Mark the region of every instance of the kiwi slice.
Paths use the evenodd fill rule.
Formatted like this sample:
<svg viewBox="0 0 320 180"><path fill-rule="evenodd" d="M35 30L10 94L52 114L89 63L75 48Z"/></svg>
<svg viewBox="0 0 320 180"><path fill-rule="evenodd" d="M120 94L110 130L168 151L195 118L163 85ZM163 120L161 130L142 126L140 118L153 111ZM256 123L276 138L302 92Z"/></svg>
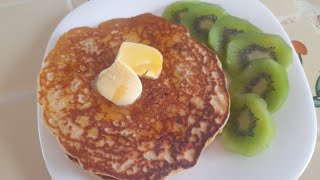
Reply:
<svg viewBox="0 0 320 180"><path fill-rule="evenodd" d="M275 127L273 123L271 115L268 111L266 102L258 96L254 94L246 94L241 96L233 97L231 101L230 117L222 133L222 138L226 148L230 149L232 151L248 157L255 155L267 148L274 136L275 132Z"/></svg>
<svg viewBox="0 0 320 180"><path fill-rule="evenodd" d="M266 58L270 58L274 60L286 68L292 63L292 52L291 48L287 44L280 36L268 34L260 33L243 33L235 36L232 40L227 46L226 68L231 75L237 75L250 61L260 59Z"/></svg>
<svg viewBox="0 0 320 180"><path fill-rule="evenodd" d="M208 43L211 48L216 52L222 62L224 61L225 47L230 41L230 39L238 34L242 33L255 32L262 32L262 31L252 24L246 20L234 16L228 15L220 18L216 21L214 26L213 27L209 32L208 39Z"/></svg>
<svg viewBox="0 0 320 180"><path fill-rule="evenodd" d="M193 1L189 0L191 1L178 1L171 4L165 8L163 13L162 16L164 18L170 21L180 24L181 20L181 18L185 16L188 12L191 7L200 2L196 1Z"/></svg>
<svg viewBox="0 0 320 180"><path fill-rule="evenodd" d="M286 100L288 96L289 88L289 84L287 74L285 68L284 68L272 59L260 59L262 60L253 61L235 78L233 78L230 84L229 89L231 95L241 94L246 93L252 93L256 94L262 98L267 102L269 112L274 112L278 110Z"/></svg>
<svg viewBox="0 0 320 180"><path fill-rule="evenodd" d="M182 17L181 22L181 24L188 28L189 31L192 37L206 44L208 43L208 34L210 30L213 26L217 19L218 19L226 14L225 10L220 6L219 5L202 2L191 7L186 15Z"/></svg>

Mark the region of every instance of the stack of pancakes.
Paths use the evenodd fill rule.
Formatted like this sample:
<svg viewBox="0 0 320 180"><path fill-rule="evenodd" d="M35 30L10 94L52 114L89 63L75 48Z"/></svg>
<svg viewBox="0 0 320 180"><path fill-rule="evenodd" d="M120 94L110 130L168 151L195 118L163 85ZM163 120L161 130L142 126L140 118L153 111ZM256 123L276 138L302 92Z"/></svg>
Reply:
<svg viewBox="0 0 320 180"><path fill-rule="evenodd" d="M210 143L226 123L229 113L229 97L226 86L226 77L221 69L221 65L214 53L204 45L190 38L187 31L184 27L169 22L151 14L144 14L130 18L113 19L102 23L97 28L81 27L70 30L61 37L46 58L39 76L38 99L43 111L43 123L57 139L66 154L88 172L106 179L162 179L175 172L194 166L206 145ZM163 69L159 79L155 80L142 79L143 91L141 97L131 105L126 107L116 106L99 94L95 86L97 75L115 61L120 45L125 41L142 43L157 48L163 55Z"/></svg>

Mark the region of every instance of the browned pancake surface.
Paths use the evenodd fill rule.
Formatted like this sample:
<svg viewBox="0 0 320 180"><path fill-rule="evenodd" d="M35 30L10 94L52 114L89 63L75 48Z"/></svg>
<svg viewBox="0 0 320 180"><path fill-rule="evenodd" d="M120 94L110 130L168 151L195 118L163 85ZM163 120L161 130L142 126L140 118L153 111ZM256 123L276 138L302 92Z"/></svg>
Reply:
<svg viewBox="0 0 320 180"><path fill-rule="evenodd" d="M161 179L176 171L192 167L196 162L207 141L213 138L224 125L229 114L229 98L226 87L226 80L215 54L203 45L190 38L184 28L151 14L143 14L132 18L123 18L106 21L95 28L82 27L73 29L63 35L58 41L45 60L42 70L39 76L39 90L38 97L43 110L43 122L58 139L66 153L78 161L84 169L92 173L122 179ZM141 97L132 105L125 107L116 106L99 94L95 88L95 79L100 72L111 65L114 61L120 46L123 41L137 42L156 47L164 56L163 70L158 80L142 79L143 91Z"/></svg>

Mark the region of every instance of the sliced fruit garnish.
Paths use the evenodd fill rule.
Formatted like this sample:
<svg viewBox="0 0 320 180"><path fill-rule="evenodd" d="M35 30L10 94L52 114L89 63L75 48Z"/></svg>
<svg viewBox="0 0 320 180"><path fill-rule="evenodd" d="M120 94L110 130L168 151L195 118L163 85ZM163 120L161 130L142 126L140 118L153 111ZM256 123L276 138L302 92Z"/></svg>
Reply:
<svg viewBox="0 0 320 180"><path fill-rule="evenodd" d="M200 2L198 1L194 1L188 0L190 1L183 0L185 1L178 1L173 3L166 7L162 15L162 17L164 17L166 19L179 24L181 23L181 19L188 13L189 9L195 5L196 4Z"/></svg>
<svg viewBox="0 0 320 180"><path fill-rule="evenodd" d="M233 37L241 33L257 32L261 32L262 31L246 20L234 16L228 15L227 15L218 19L213 27L210 31L209 33L208 40L209 45L218 55L223 64L224 63L225 57L225 52L226 46L230 41Z"/></svg>
<svg viewBox="0 0 320 180"><path fill-rule="evenodd" d="M228 72L232 75L236 75L251 61L259 59L268 58L272 59L280 64L286 68L292 63L292 52L291 48L280 36L268 34L260 33L256 33L250 32L252 33L243 33L238 35L233 38L231 42L227 46L227 50L226 65Z"/></svg>
<svg viewBox="0 0 320 180"><path fill-rule="evenodd" d="M270 112L274 112L280 109L280 108L287 98L289 90L289 83L286 71L283 67L273 60L271 59L262 59L260 60L252 61L237 77L232 79L229 88L231 95L241 94L246 93L252 93L256 94L262 98L266 101L268 105L268 109Z"/></svg>
<svg viewBox="0 0 320 180"><path fill-rule="evenodd" d="M254 94L246 94L241 96L233 97L232 101L230 117L227 124L222 133L222 138L224 143L226 147L232 151L248 157L255 155L259 153L268 147L275 134L275 128L272 119L271 115L268 111L266 102L258 96Z"/></svg>
<svg viewBox="0 0 320 180"><path fill-rule="evenodd" d="M223 8L221 6L214 4L202 2L197 4L190 8L188 12L181 20L181 24L187 27L192 37L206 44L208 43L208 34L210 30L214 24L217 20L219 18L227 14Z"/></svg>

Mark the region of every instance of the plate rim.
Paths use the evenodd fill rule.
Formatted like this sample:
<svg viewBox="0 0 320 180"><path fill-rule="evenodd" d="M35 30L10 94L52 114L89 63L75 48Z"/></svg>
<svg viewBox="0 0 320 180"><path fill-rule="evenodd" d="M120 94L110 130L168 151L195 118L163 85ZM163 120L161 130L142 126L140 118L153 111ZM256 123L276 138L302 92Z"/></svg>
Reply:
<svg viewBox="0 0 320 180"><path fill-rule="evenodd" d="M48 41L44 55L41 62L41 68L43 67L43 63L46 57L49 52L54 47L49 47L50 43L55 44L58 39L54 37L61 23L71 15L83 7L93 3L104 0L90 0L92 1L87 1L74 9L68 12L60 21L56 26L51 35ZM38 94L37 96L37 120L38 134L41 152L43 158L45 163L46 168L52 179L52 173L48 166L48 159L46 158L43 146L43 139L42 133L47 130L43 125L42 118L43 118L41 106L38 101ZM316 145L317 139L317 118L315 108L313 108L311 116L313 120L313 133L312 144L310 147L310 152L308 157L307 157L303 167L298 174L297 172L295 176L297 179L301 176L309 164L314 153ZM266 7L261 1L257 0L246 0L254 2L266 11L268 11L272 19L281 29L284 33L282 35L286 41L294 51L294 48L291 42L287 42L287 40L290 40L288 33L286 32L284 28L276 17L269 8ZM307 89L307 94L309 103L313 103L312 100L312 95L309 83L303 68L302 66L295 66L298 70L302 76L303 82ZM293 59L297 59L298 57L296 53L293 53ZM37 79L37 95L38 93L38 86L39 88L38 77ZM172 0L173 3L176 0ZM210 0L215 2L216 0ZM61 37L61 33L58 37Z"/></svg>

